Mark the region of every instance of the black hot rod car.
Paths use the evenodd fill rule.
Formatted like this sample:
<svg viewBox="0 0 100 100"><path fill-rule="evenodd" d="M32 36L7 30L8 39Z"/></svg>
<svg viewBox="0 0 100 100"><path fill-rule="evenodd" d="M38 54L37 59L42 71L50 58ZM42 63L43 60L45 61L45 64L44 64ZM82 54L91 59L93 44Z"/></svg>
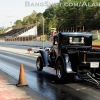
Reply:
<svg viewBox="0 0 100 100"><path fill-rule="evenodd" d="M86 76L91 79L98 85L99 85L99 81L98 83L97 78L99 78L100 74L100 51L95 49L92 49L92 34L91 34L87 32L60 32L56 34L55 34L53 38L53 45L50 49L48 48L44 49L46 50L41 49L37 52L39 52L41 56L38 57L36 62L36 66L38 71L42 71L43 67L44 67L48 66L54 68L54 70L56 70L57 79L61 81L67 79L65 78L70 78L70 76L71 74L75 76L76 75L80 78L86 78L81 76L87 75Z"/></svg>

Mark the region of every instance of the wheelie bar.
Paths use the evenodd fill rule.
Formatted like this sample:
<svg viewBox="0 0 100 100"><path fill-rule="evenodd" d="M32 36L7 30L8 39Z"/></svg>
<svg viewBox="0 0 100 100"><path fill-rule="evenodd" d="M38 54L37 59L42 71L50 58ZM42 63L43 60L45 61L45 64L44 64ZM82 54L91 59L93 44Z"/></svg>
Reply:
<svg viewBox="0 0 100 100"><path fill-rule="evenodd" d="M98 87L100 85L99 81L92 76L91 75L88 71L87 76L91 79L93 80L91 82L89 79L85 80L93 83L96 82L95 83ZM94 82L93 82L93 81L94 81Z"/></svg>

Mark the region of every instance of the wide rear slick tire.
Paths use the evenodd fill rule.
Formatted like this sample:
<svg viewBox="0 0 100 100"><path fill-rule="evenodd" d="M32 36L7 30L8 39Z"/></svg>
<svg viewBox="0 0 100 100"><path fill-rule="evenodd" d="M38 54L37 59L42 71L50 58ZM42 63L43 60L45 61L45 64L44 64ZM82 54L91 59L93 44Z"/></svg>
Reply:
<svg viewBox="0 0 100 100"><path fill-rule="evenodd" d="M60 82L75 82L76 78L75 80L75 74L73 73L67 73L65 70L64 65L62 61L58 61L56 65L56 72L57 80Z"/></svg>
<svg viewBox="0 0 100 100"><path fill-rule="evenodd" d="M66 73L65 75L64 65L62 61L58 61L56 65L56 73L57 79L59 82L63 82L65 79Z"/></svg>
<svg viewBox="0 0 100 100"><path fill-rule="evenodd" d="M42 57L39 56L36 61L36 66L38 71L42 71L43 69L43 64Z"/></svg>

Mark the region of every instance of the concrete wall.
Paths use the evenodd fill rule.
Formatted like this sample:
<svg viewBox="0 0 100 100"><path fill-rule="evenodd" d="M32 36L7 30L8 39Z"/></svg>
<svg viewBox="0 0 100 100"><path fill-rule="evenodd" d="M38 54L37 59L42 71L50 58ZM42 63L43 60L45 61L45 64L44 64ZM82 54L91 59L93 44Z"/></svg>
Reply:
<svg viewBox="0 0 100 100"><path fill-rule="evenodd" d="M28 41L27 42L19 41L9 41L5 42L1 41L3 42L0 41L0 44L3 44L8 45L6 44L11 45L24 45L28 46L41 47L43 46L43 42L39 41L30 41L32 42ZM51 47L52 45L52 43L48 41L46 42L44 42L44 47Z"/></svg>

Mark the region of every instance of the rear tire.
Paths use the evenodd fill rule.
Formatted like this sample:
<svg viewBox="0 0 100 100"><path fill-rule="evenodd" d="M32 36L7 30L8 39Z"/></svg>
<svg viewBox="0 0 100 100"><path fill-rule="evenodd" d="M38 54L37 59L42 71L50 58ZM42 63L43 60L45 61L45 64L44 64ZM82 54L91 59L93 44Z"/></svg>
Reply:
<svg viewBox="0 0 100 100"><path fill-rule="evenodd" d="M56 65L56 74L58 81L63 82L75 82L76 81L75 74L73 73L67 73L64 68L64 65L62 61L58 61Z"/></svg>
<svg viewBox="0 0 100 100"><path fill-rule="evenodd" d="M65 74L64 65L62 61L58 61L56 65L56 74L58 81L64 81L65 79L66 74L65 76Z"/></svg>
<svg viewBox="0 0 100 100"><path fill-rule="evenodd" d="M43 64L42 57L38 57L36 61L36 66L38 71L42 71L43 69Z"/></svg>

